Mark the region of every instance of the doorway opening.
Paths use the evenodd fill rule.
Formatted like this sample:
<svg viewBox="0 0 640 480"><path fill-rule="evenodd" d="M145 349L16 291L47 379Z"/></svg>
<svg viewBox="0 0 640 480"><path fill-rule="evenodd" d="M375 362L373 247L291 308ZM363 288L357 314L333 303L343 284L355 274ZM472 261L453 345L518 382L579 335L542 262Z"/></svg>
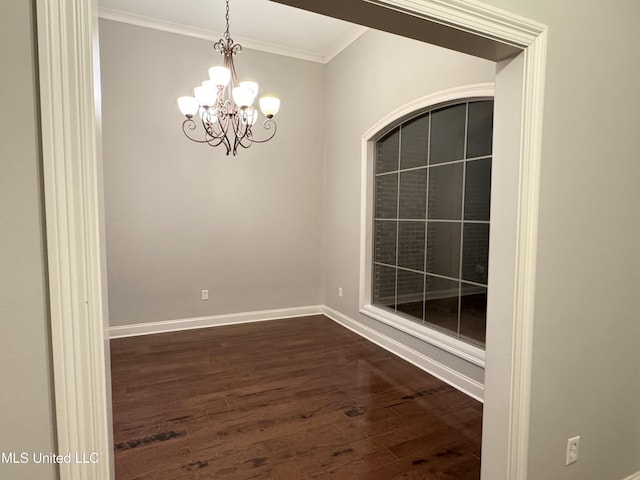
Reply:
<svg viewBox="0 0 640 480"><path fill-rule="evenodd" d="M84 451L88 448L110 458L107 394L108 376L105 359L103 252L101 248L99 129L94 121L96 109L95 98L94 6L78 0L59 5L53 0L41 0L38 4L41 86L43 102L43 149L51 302L52 336L59 446L61 450ZM439 37L432 41L462 52L498 56L498 74L496 82L496 138L515 126L517 134L495 148L495 158L512 159L504 187L517 201L513 210L504 212L504 219L517 229L509 229L513 256L501 266L510 273L504 287L512 293L512 306L494 314L505 319L501 333L488 326L486 347L494 352L495 368L488 364L486 382L486 425L491 427L483 442L483 478L525 478L533 310L538 192L537 173L539 166L546 27L489 7L467 10L454 3L425 1L409 7L400 1L378 1L340 7L340 2L323 2L321 8L334 17L356 16L360 23L393 25L413 38L423 32ZM61 467L61 478L111 478L110 461L98 464ZM501 56L507 49L512 56ZM505 403L510 409L498 408Z"/></svg>

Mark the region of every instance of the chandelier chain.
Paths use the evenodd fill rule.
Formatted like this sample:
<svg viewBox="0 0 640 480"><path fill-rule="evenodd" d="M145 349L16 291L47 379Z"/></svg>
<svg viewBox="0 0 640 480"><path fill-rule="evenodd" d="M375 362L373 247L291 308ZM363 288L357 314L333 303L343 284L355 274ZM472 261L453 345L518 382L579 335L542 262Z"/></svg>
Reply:
<svg viewBox="0 0 640 480"><path fill-rule="evenodd" d="M226 21L225 40L230 41L230 32L229 21L230 17L229 10L230 12L229 5L229 0L226 0L226 13L225 17ZM229 42L230 46L231 42Z"/></svg>

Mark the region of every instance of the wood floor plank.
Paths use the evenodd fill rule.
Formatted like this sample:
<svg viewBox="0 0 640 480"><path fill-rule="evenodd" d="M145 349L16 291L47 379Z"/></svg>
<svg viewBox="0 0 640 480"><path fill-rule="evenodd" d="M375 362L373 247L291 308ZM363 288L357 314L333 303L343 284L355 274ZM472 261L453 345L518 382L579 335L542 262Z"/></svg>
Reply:
<svg viewBox="0 0 640 480"><path fill-rule="evenodd" d="M112 380L116 480L252 479L297 480L391 480L396 479L445 480L479 480L482 413L481 404L321 315L298 318L111 340Z"/></svg>

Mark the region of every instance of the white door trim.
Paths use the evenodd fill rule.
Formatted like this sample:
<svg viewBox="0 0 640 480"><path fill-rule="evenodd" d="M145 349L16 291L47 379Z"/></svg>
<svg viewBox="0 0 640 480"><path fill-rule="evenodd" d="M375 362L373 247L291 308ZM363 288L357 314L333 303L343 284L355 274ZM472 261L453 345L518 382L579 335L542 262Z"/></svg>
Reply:
<svg viewBox="0 0 640 480"><path fill-rule="evenodd" d="M94 73L98 59L95 20L95 2L83 0L37 0L37 12L43 165L51 328L58 453L98 454L98 463L63 463L59 465L61 479L113 479L110 410L110 388L105 329L106 310L103 253L101 188L97 111L99 96L93 81L99 81L99 76Z"/></svg>
<svg viewBox="0 0 640 480"><path fill-rule="evenodd" d="M109 393L105 323L106 314L101 195L101 164L99 156L99 90L97 86L97 8L94 0L37 0L37 11L47 245L58 448L65 452L98 452L100 463L60 465L60 479L65 480L102 480L113 478ZM472 0L366 0L382 6L410 13L425 20L425 25L436 23L521 48L524 54L522 131L519 212L516 268L513 349L509 403L509 448L505 455L509 480L526 480L530 402L531 362L542 119L546 50L546 26Z"/></svg>

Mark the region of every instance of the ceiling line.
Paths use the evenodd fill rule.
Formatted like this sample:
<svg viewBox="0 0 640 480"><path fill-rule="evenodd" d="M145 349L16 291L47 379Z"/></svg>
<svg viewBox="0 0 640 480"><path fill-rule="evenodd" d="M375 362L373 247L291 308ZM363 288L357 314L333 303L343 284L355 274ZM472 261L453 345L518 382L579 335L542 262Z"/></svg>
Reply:
<svg viewBox="0 0 640 480"><path fill-rule="evenodd" d="M146 16L109 8L99 7L98 14L99 18L152 29L210 41L216 41L221 38L223 32L217 32L210 30ZM243 37L234 36L234 41L241 44L246 48L285 56L317 63L326 64L365 32L368 28L356 25L335 43L327 53L321 54L250 39Z"/></svg>

